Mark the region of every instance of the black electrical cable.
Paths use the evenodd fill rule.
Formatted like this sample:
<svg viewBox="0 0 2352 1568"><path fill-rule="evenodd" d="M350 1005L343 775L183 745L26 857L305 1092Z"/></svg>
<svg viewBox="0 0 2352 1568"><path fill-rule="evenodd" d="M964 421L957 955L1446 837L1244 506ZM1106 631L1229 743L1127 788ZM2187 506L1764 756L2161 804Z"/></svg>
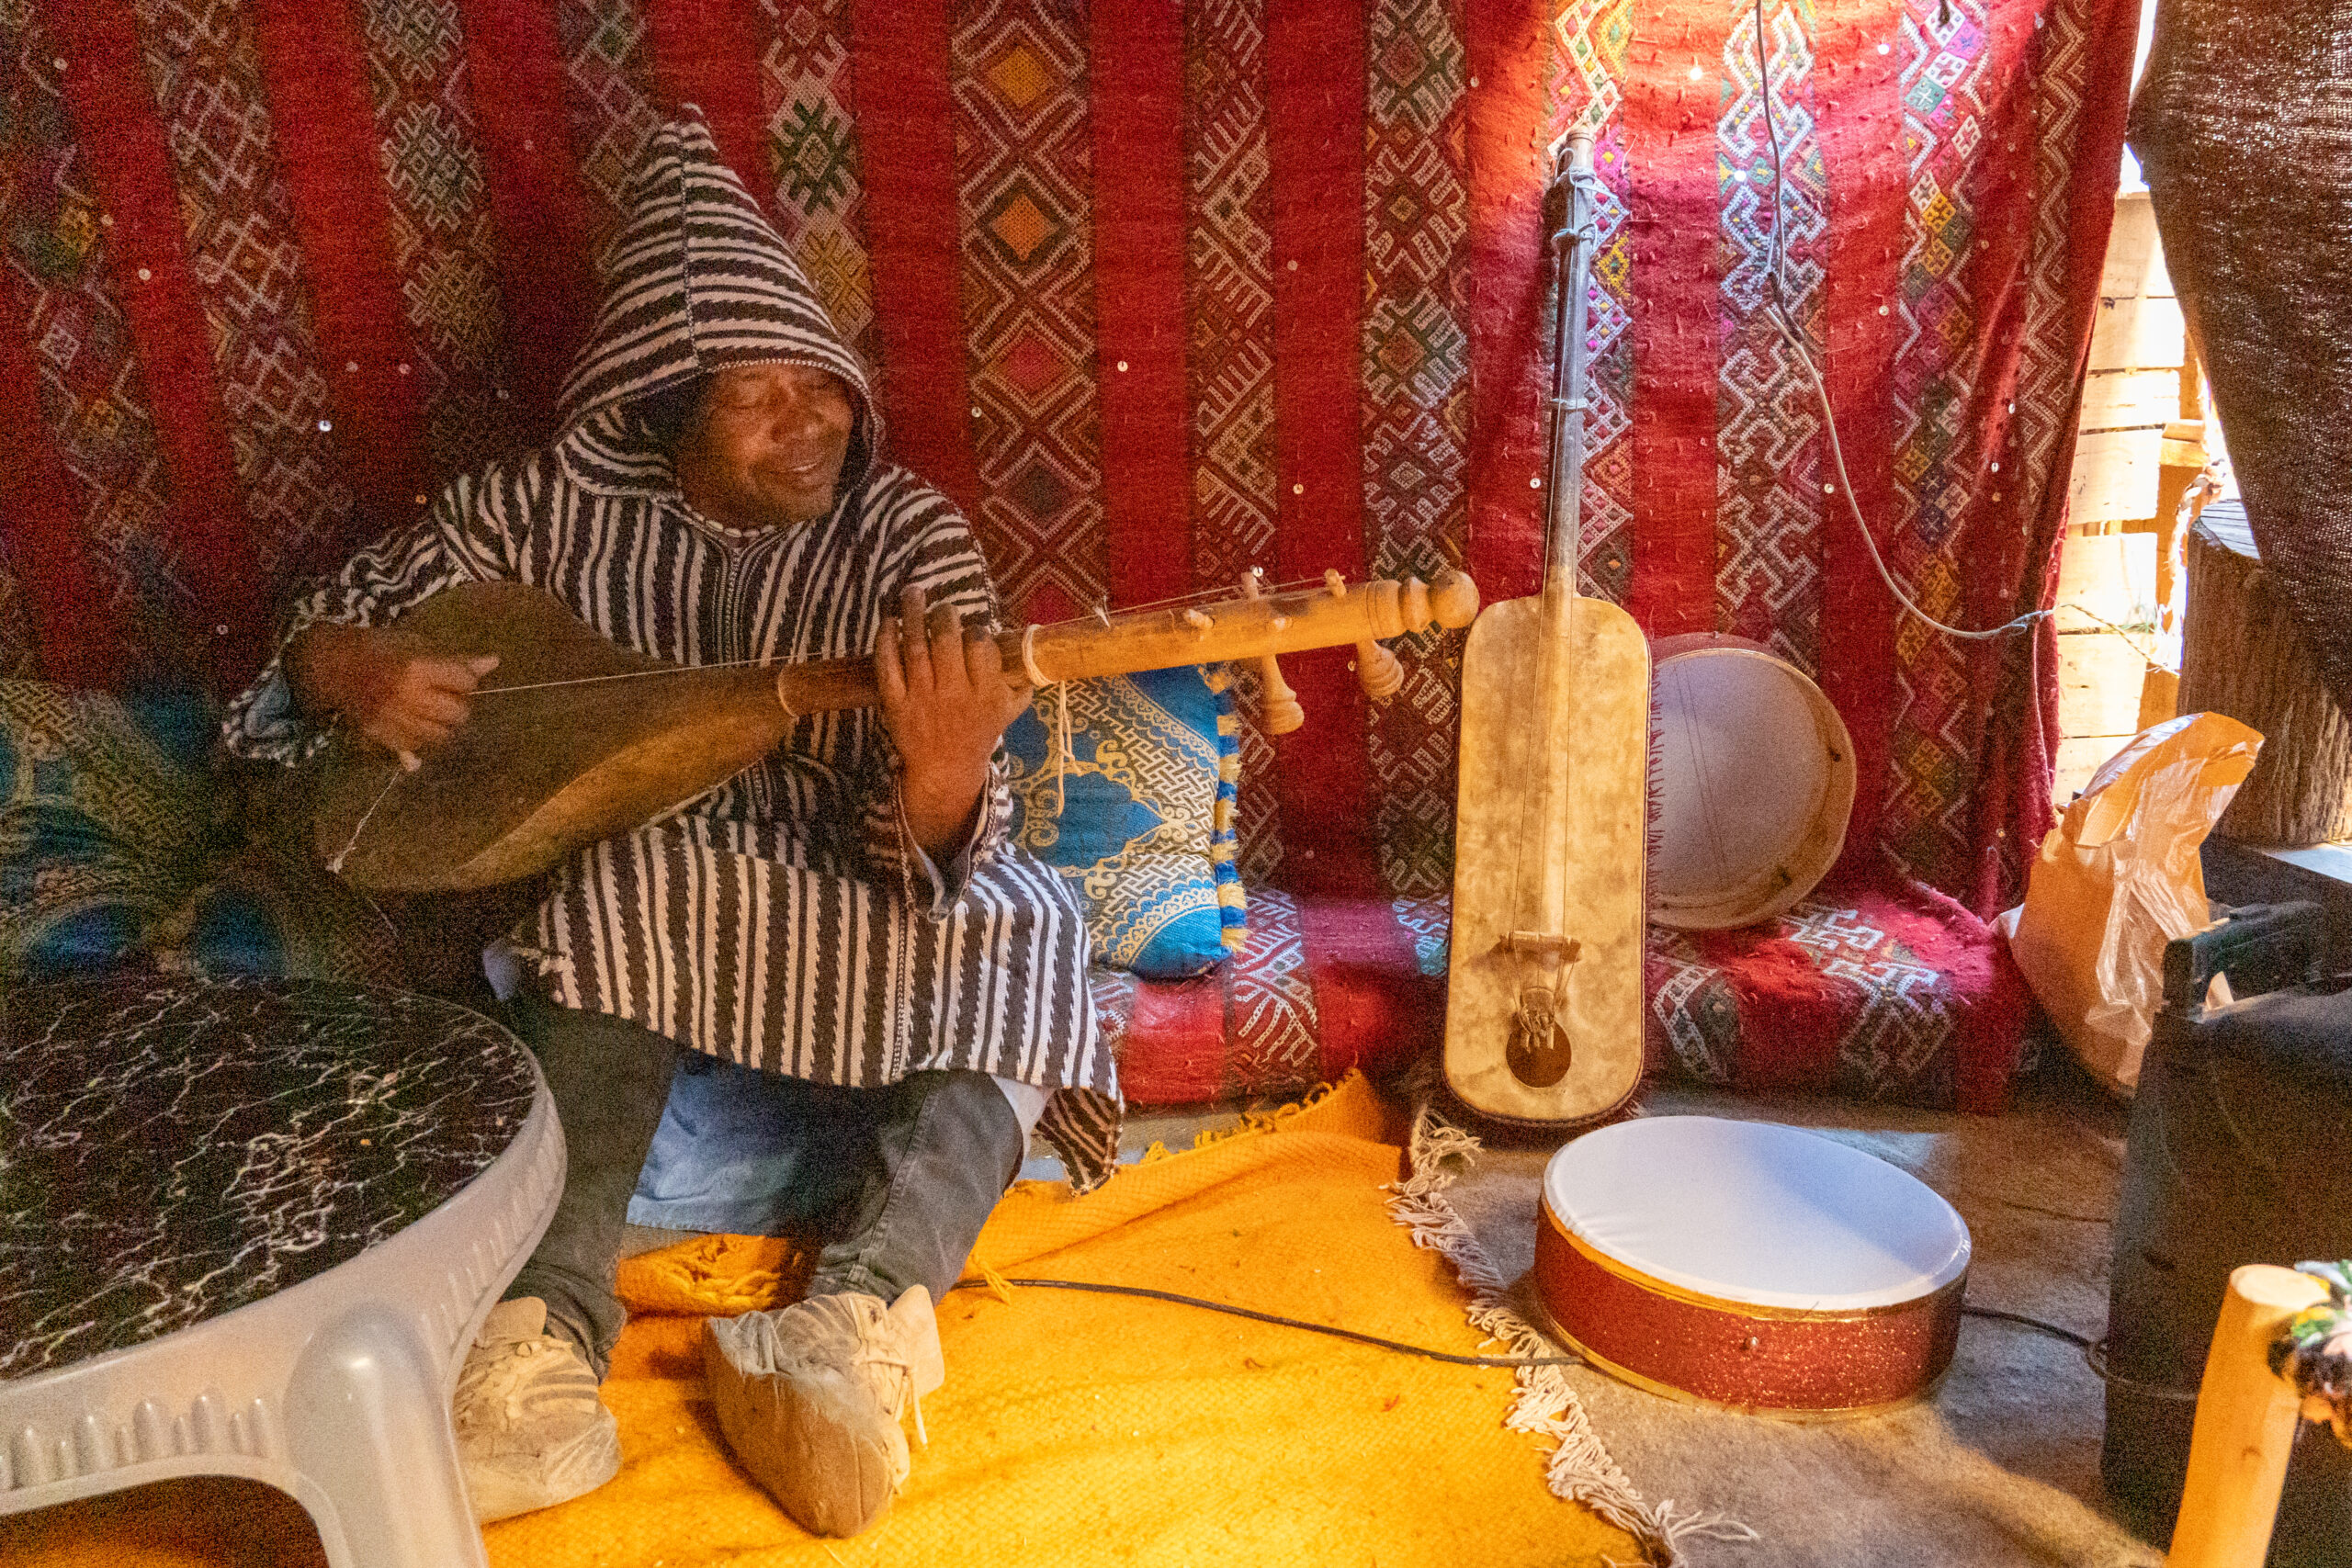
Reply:
<svg viewBox="0 0 2352 1568"><path fill-rule="evenodd" d="M1475 1357L1445 1352L1332 1325L1317 1324L1206 1299L1144 1287L1050 1279L1023 1278L1002 1280L1003 1284L1138 1297L1205 1309L1270 1324L1341 1338L1396 1352L1468 1367L1512 1369L1585 1364L1579 1357ZM990 1290L998 1282L986 1278L958 1280L951 1290Z"/></svg>
<svg viewBox="0 0 2352 1568"><path fill-rule="evenodd" d="M2023 1314L1996 1309L1962 1305L1962 1314L2018 1325L2073 1343L2087 1354L2098 1348L2088 1337L2053 1324Z"/></svg>
<svg viewBox="0 0 2352 1568"><path fill-rule="evenodd" d="M1344 1339L1395 1352L1474 1368L1514 1369L1587 1364L1579 1357L1476 1357L1441 1351L1334 1325L1318 1324L1216 1301L1146 1287L1040 1278L1002 1279L1003 1285L1127 1296L1190 1306ZM2194 1404L2197 1392L2147 1382L2112 1371L2107 1363L2107 1345L2059 1325L2024 1314L1963 1304L1963 1315L2010 1324L2069 1342L2080 1348L2089 1370L2103 1382L2154 1399ZM952 1290L992 1290L999 1281L984 1278L957 1280Z"/></svg>
<svg viewBox="0 0 2352 1568"><path fill-rule="evenodd" d="M1195 1307L1276 1325L1294 1328L1455 1365L1511 1370L1534 1367L1585 1365L1579 1357L1470 1357L1413 1345L1330 1325L1318 1324L1224 1303L1148 1287L1039 1278L1002 1279L1004 1285L1127 1296ZM2105 1344L2041 1319L2003 1310L1964 1305L1962 1314L2014 1325L2072 1343L2083 1351L2086 1365L2100 1381L2155 1398L2193 1404L2196 1392L2150 1383L2112 1371L2107 1364ZM992 1290L999 1281L984 1278L957 1280L952 1290Z"/></svg>
<svg viewBox="0 0 2352 1568"><path fill-rule="evenodd" d="M2081 1348L2087 1368L2102 1382L2150 1398L2177 1403L2194 1404L2198 1396L2195 1390L2149 1382L2113 1371L2108 1363L2109 1345L2052 1324L2024 1314L1995 1309L1963 1305L1962 1314L2013 1324L2069 1342Z"/></svg>
<svg viewBox="0 0 2352 1568"><path fill-rule="evenodd" d="M1784 153L1772 107L1765 0L1753 0L1762 119L1772 158L1770 247L1766 276L1771 309L1779 315L1791 345L1802 356L1804 350L1795 332L1784 282ZM2162 1400L2194 1403L2195 1391L2150 1383L2112 1371L2107 1363L2107 1345L2040 1319L1994 1309L1962 1306L1964 1314L2018 1325L2075 1344L2082 1349L2087 1367L2103 1382ZM2039 617L2047 612L2034 612L1989 633L1964 633L1930 618L1905 601L1906 606L1930 625L1958 635L1982 638ZM1833 445L1836 440L1834 412L1828 411L1826 389L1822 396ZM1939 13L1939 25L1950 26L1951 17L1948 0ZM1876 545L1863 525L1863 536L1876 557ZM1859 527L1863 521L1858 508L1853 514Z"/></svg>

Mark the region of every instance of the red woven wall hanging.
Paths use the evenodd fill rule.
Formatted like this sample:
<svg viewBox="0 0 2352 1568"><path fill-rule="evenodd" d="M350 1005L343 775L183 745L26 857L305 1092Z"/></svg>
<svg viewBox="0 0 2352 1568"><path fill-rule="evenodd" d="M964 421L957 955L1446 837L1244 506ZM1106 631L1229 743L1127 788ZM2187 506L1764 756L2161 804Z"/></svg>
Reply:
<svg viewBox="0 0 2352 1568"><path fill-rule="evenodd" d="M254 667L284 584L404 516L450 473L544 432L553 388L584 324L593 255L636 147L662 115L694 102L880 372L897 454L966 504L1013 604L1048 584L1072 600L1136 601L1268 571L1421 572L1466 560L1491 598L1531 590L1541 513L1542 189L1550 141L1576 113L1600 117L1605 185L1586 569L1657 633L1715 626L1763 640L1820 679L1857 737L1864 780L1855 837L1980 909L2014 897L2021 855L2045 825L2053 667L2045 637L1965 650L1899 620L1825 482L1820 412L1758 307L1773 189L1760 110L1769 89L1787 168L1780 208L1797 313L1829 378L1857 486L1895 573L1936 614L1983 626L2038 604L2061 514L2077 378L2107 231L2135 8L2117 0L1767 0L1761 73L1753 4L1407 0L1309 5L910 0L40 0L2 18L0 199L6 223L0 646L14 671L101 683L194 668L224 683ZM1304 886L1427 895L1449 881L1456 642L1410 649L1407 691L1369 708L1335 652L1290 671L1311 716L1276 771L1250 741L1245 865Z"/></svg>

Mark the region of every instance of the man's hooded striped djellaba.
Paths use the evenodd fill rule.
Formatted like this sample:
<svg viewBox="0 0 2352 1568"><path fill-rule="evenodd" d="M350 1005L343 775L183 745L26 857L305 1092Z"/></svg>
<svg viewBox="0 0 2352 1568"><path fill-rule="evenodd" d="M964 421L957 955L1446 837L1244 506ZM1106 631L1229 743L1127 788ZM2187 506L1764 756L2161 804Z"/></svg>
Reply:
<svg viewBox="0 0 2352 1568"><path fill-rule="evenodd" d="M866 655L907 583L977 619L996 620L993 587L967 524L944 497L880 457L883 429L865 369L836 331L786 246L694 120L657 130L631 190L627 220L603 255L604 291L596 326L565 386L554 440L450 483L418 525L366 550L296 605L288 633L318 621L384 626L452 582L509 579L545 588L605 637L639 652L684 664ZM767 760L658 821L578 853L515 940L560 1005L616 1014L709 1055L828 1084L878 1087L922 1069L970 1068L1055 1090L1040 1124L1082 1187L1101 1180L1115 1156L1118 1108L1113 1059L1098 1036L1085 980L1086 937L1080 909L1060 878L1009 840L1010 801L1001 752L971 844L938 866L914 848L901 819L896 758L877 711L805 716ZM852 388L857 415L835 507L821 522L764 530L733 530L688 506L642 401L723 367L782 361L820 367ZM241 754L295 761L327 739L296 713L276 660L229 712L228 742Z"/></svg>

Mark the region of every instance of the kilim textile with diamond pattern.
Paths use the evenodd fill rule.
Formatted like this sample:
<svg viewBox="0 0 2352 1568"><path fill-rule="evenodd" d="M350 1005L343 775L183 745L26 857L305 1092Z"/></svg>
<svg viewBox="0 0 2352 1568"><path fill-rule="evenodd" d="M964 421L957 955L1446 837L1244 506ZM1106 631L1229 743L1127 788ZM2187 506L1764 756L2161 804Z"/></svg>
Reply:
<svg viewBox="0 0 2352 1568"><path fill-rule="evenodd" d="M1546 148L1579 115L1599 125L1603 230L1594 283L1585 581L1662 633L1714 627L1761 640L1821 680L1854 732L1864 776L1851 842L1984 913L2016 898L2022 857L2047 823L2054 660L2048 633L1962 645L1896 613L1849 515L1825 414L1770 309L1781 298L1833 395L1847 474L1892 572L1928 611L1975 626L2005 621L2045 597L2120 139L2133 6L2112 0L11 0L0 6L0 668L107 685L191 670L227 692L253 669L290 583L410 516L453 472L548 433L555 387L587 328L595 246L614 225L620 177L660 118L690 102L788 239L850 341L875 364L900 460L952 493L974 524L1009 604L1047 588L1084 606L1228 587L1252 565L1282 577L1473 570L1490 600L1534 590L1543 515ZM1347 898L1431 897L1450 886L1459 634L1412 639L1398 696L1367 704L1338 651L1295 660L1307 728L1244 747L1241 864L1251 881Z"/></svg>

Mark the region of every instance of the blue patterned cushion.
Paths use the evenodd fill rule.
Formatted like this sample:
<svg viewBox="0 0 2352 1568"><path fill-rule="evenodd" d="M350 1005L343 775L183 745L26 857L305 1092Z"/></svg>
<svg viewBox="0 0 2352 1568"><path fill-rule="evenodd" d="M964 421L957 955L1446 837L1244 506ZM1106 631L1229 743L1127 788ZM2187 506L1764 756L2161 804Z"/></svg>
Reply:
<svg viewBox="0 0 2352 1568"><path fill-rule="evenodd" d="M1086 908L1096 963L1156 979L1202 974L1240 945L1245 933L1244 898L1234 859L1235 783L1238 773L1238 730L1228 673L1222 665L1073 682L1045 690L1005 734L1012 772L1016 839L1071 882ZM1055 739L1065 699L1071 736L1066 762Z"/></svg>
<svg viewBox="0 0 2352 1568"><path fill-rule="evenodd" d="M211 976L241 974L372 982L437 989L403 971L397 939L385 913L360 893L320 867L298 844L278 837L254 837L241 846L228 846L208 864L202 884L155 931L154 961L167 970Z"/></svg>
<svg viewBox="0 0 2352 1568"><path fill-rule="evenodd" d="M215 764L216 710L200 695L164 692L119 697L30 680L0 680L0 982L62 979L143 961L175 973L285 975L394 983L401 978L393 934L377 907L311 862L300 842L273 834L242 841L222 797L236 783Z"/></svg>
<svg viewBox="0 0 2352 1568"><path fill-rule="evenodd" d="M34 981L105 969L139 949L196 882L209 841L205 752L212 733L209 715L196 698L123 699L30 680L0 680L0 977Z"/></svg>

